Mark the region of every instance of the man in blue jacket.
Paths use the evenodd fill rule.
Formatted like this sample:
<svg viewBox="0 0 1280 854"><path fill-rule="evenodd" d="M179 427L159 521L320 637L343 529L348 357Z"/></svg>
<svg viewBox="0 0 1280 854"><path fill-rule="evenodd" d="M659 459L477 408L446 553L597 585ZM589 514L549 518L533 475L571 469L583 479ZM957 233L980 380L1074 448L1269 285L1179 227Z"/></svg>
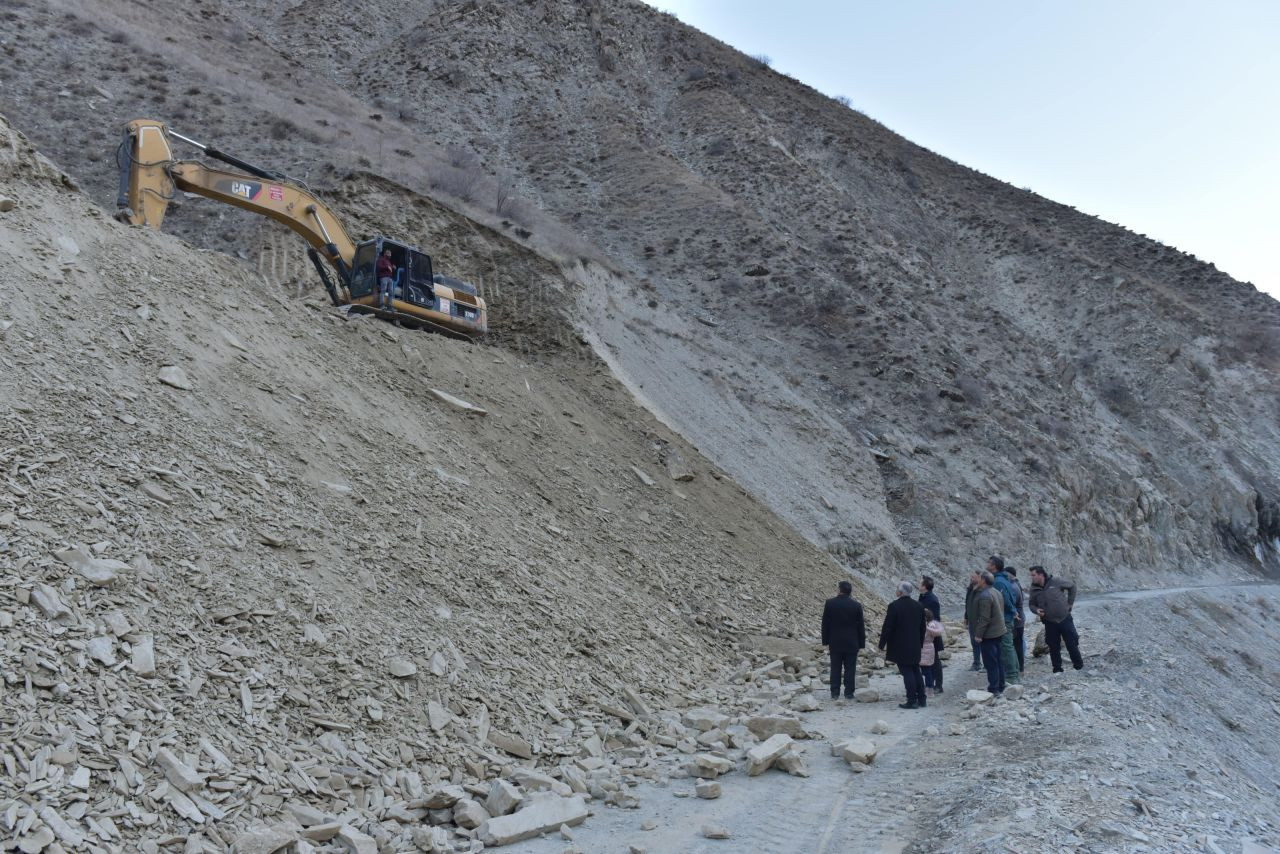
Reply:
<svg viewBox="0 0 1280 854"><path fill-rule="evenodd" d="M1013 631L1017 609L1017 600L1010 577L1004 570L1004 559L999 556L992 556L988 558L987 569L994 577L994 586L1003 601L1003 617L1008 630L1001 638L1000 653L1006 682L1012 684L1018 683L1020 679L1018 663L1013 641Z"/></svg>

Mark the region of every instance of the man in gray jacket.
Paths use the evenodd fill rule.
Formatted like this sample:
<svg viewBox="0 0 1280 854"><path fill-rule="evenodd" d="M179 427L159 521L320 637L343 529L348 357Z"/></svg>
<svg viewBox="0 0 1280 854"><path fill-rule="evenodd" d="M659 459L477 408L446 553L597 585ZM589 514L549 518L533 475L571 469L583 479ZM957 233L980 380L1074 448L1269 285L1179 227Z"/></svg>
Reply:
<svg viewBox="0 0 1280 854"><path fill-rule="evenodd" d="M1064 640L1074 669L1079 670L1083 669L1083 660L1079 648L1079 637L1073 621L1072 610L1076 596L1075 584L1061 577L1050 576L1042 566L1033 566L1030 570L1032 585L1029 603L1045 625L1045 641L1049 648L1053 672L1063 672L1061 646Z"/></svg>
<svg viewBox="0 0 1280 854"><path fill-rule="evenodd" d="M988 571L972 573L971 580L977 591L970 604L967 618L975 639L979 645L988 680L988 691L994 694L1001 694L1006 686L1006 677L1000 652L1001 640L1006 633L1006 627L1003 616L1003 599L994 587L994 576Z"/></svg>

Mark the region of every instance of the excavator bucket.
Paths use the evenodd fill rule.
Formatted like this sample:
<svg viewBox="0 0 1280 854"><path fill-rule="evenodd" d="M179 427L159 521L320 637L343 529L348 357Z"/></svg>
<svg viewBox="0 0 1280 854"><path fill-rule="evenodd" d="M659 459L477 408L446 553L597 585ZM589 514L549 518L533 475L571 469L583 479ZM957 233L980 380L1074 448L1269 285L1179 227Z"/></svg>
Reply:
<svg viewBox="0 0 1280 854"><path fill-rule="evenodd" d="M134 120L127 125L116 155L120 174L116 217L122 221L159 229L170 201L175 197L176 188L167 171L173 159L165 127L162 123L150 120Z"/></svg>

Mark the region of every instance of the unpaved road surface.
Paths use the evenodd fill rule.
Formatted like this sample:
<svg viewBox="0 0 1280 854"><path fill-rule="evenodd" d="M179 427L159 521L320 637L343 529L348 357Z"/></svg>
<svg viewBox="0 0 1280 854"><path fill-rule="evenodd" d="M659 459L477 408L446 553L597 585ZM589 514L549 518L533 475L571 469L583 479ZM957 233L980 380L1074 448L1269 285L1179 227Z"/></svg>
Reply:
<svg viewBox="0 0 1280 854"><path fill-rule="evenodd" d="M924 756L938 749L938 741L922 735L930 725L945 733L958 714L965 689L978 686L984 675L952 667L953 688L923 710L906 711L896 708L903 698L902 680L886 676L872 678L871 687L881 690L881 703L829 702L806 718L806 725L821 732L825 738L802 742L811 777L799 779L774 770L753 778L737 772L721 778L723 796L712 801L693 797L693 779L671 781L667 786L645 785L636 790L642 805L637 811L606 809L574 831L574 843L585 852L627 851L629 845L643 846L649 852L721 852L732 850L785 853L792 852L903 851L912 837L904 833L903 799L929 790L931 773ZM844 760L830 755L830 743L841 738L868 733L877 719L890 724L889 734L871 736L881 751L870 771L855 775ZM521 849L539 854L560 854L569 843L552 834ZM700 830L707 824L726 826L734 834L729 841L705 839ZM653 831L640 828L647 821L657 822Z"/></svg>
<svg viewBox="0 0 1280 854"><path fill-rule="evenodd" d="M946 670L947 691L923 710L901 711L901 679L884 674L871 678L882 699L875 704L829 703L806 717L806 727L824 737L802 743L811 777L790 777L774 769L754 778L739 771L720 777L723 795L714 801L693 797L693 778L636 787L640 808L632 811L602 807L567 841L554 834L506 850L550 854L576 848L583 852L699 852L1106 851L1242 851L1245 841L1275 844L1277 831L1265 804L1280 791L1280 780L1265 758L1232 751L1241 733L1273 745L1280 729L1280 710L1273 699L1258 703L1258 686L1274 683L1275 668L1244 679L1241 666L1207 654L1199 624L1208 617L1226 647L1247 637L1277 645L1276 621L1254 607L1280 593L1280 584L1175 588L1081 598L1078 617L1087 669L1052 675L1047 658L1028 658L1023 698L972 708L965 700L966 690L985 687L985 674L971 671L963 646L956 648ZM832 740L866 734L881 749L872 767L859 775L829 753ZM733 833L728 841L703 838L702 827L721 824ZM877 719L889 724L887 735L870 733ZM1211 704L1200 701L1206 690L1216 698Z"/></svg>

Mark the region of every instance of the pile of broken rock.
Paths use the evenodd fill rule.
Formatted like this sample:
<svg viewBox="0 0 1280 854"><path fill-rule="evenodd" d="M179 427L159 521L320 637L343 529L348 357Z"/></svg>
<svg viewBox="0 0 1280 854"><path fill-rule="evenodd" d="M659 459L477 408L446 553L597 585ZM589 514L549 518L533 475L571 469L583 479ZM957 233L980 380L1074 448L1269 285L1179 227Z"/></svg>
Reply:
<svg viewBox="0 0 1280 854"><path fill-rule="evenodd" d="M514 735L488 739L489 749L473 744L475 760L450 767L432 762L425 747L403 738L397 751L370 744L347 724L317 718L310 733L266 725L260 710L283 699L264 676L268 662L229 637L215 650L197 649L171 630L166 635L184 649L161 650L177 668L157 670L154 636L118 605L122 579L136 592L145 591L153 570L142 555L130 563L99 557L91 546L56 552L61 574L46 566L46 582L27 583L12 574L4 579L15 608L0 608L0 625L22 631L8 633L10 668L4 675L4 774L0 776L0 826L6 850L124 852L309 852L476 851L575 826L600 807L637 808L632 789L642 782L697 778L697 796L718 797L717 777L739 767L754 776L774 767L796 775L807 775L795 741L811 737L799 715L818 708L816 667L797 658L746 661L722 684L690 692L691 709L655 709L635 692L624 690L620 700L555 715L554 736L535 754ZM237 729L210 715L204 736L188 744L172 725L174 696L199 697L206 682L239 698L246 723ZM215 621L252 620L253 610L208 615ZM388 664L393 679L407 669Z"/></svg>

